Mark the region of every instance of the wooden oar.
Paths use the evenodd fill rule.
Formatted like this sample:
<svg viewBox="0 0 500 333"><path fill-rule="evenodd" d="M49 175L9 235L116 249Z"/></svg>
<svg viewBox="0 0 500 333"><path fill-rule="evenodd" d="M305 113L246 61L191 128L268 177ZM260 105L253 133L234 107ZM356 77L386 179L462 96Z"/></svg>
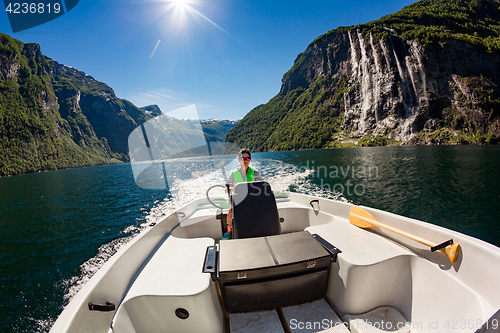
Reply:
<svg viewBox="0 0 500 333"><path fill-rule="evenodd" d="M432 252L440 250L446 254L449 258L452 264L456 262L460 251L460 243L453 244L453 239L447 241L440 244L435 244L417 236L412 235L408 233L386 225L376 221L369 212L361 208L356 206L352 206L349 217L349 222L361 228L369 228L375 226L385 229L400 235L411 239L420 243L430 247Z"/></svg>

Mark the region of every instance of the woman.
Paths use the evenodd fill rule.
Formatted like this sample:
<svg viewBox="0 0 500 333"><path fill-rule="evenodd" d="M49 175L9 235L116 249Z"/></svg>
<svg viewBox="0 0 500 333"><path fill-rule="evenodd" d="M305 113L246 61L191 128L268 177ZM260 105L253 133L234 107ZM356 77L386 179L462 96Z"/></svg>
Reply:
<svg viewBox="0 0 500 333"><path fill-rule="evenodd" d="M262 179L259 172L249 167L251 159L251 152L247 149L241 149L238 154L238 161L240 165L237 169L233 171L229 177L227 182L231 191L237 183L244 182L261 181ZM228 230L221 239L230 239L232 235L232 210L230 207L228 214Z"/></svg>

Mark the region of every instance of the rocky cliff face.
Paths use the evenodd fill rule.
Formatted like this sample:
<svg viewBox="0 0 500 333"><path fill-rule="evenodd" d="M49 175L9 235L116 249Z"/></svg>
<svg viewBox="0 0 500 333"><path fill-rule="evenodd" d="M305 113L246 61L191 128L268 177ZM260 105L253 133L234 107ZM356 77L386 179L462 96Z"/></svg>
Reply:
<svg viewBox="0 0 500 333"><path fill-rule="evenodd" d="M382 40L374 38L372 34L364 35L358 30L350 30L346 32L334 33L311 44L297 61L295 70L288 76L284 78L280 94L285 95L299 87L310 88L318 79L327 78L336 82L345 80L347 89L343 94L340 108L336 111L343 114L342 128L348 131L348 136L360 138L366 135L385 136L401 142L415 141L421 131L435 131L451 116L461 120L450 129L461 130L467 124L467 130L475 135L478 130L482 133L492 133L497 139L500 135L497 106L487 101L497 99L499 94L500 74L500 54L486 52L483 48L463 41L451 40L426 47L420 47L415 40L405 41L395 36ZM483 89L483 97L475 90ZM330 100L325 100L323 104L328 104Z"/></svg>
<svg viewBox="0 0 500 333"><path fill-rule="evenodd" d="M153 116L138 108L128 101L117 98L114 92L109 86L78 70L52 61L50 72L55 93L61 103L60 111L67 117L72 115L77 117L81 114L86 120L84 127L90 127L100 141L103 137L113 152L119 154L118 158L126 161L128 152L128 135L139 125ZM80 127L77 131L83 131Z"/></svg>

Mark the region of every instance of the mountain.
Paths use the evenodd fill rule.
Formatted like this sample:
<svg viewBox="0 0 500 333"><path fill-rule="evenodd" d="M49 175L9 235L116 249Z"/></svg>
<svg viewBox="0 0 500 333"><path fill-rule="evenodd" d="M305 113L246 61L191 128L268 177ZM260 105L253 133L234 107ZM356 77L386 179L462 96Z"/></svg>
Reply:
<svg viewBox="0 0 500 333"><path fill-rule="evenodd" d="M253 108L229 133L226 140L256 151L266 151L351 146L401 144L434 144L497 143L500 138L500 2L491 0L423 0L403 8L399 12L369 23L350 27L340 27L317 38L296 59L293 66L283 77L280 92L267 103Z"/></svg>
<svg viewBox="0 0 500 333"><path fill-rule="evenodd" d="M238 122L238 120L232 120L210 119L205 120L195 120L200 122L202 128L207 142L225 142L226 137L229 132Z"/></svg>
<svg viewBox="0 0 500 333"><path fill-rule="evenodd" d="M142 126L136 128L128 140L131 158L131 162L148 162L167 159L197 156L217 155L224 154L227 146L225 140L227 134L238 121L211 119L207 120L193 119L178 119L162 113L156 105L140 108L146 110L160 111L160 115L148 121ZM192 110L187 110L193 106L187 106L184 111L191 114Z"/></svg>
<svg viewBox="0 0 500 333"><path fill-rule="evenodd" d="M161 115L162 113L161 109L156 105L148 105L150 106L140 107L141 111L142 110L148 115L151 117L156 117Z"/></svg>
<svg viewBox="0 0 500 333"><path fill-rule="evenodd" d="M136 127L152 119L156 119L163 114L158 105L151 105L139 108L126 100L118 98L110 86L96 80L91 76L72 67L60 64L42 54L39 45L23 43L4 34L0 34L0 155L0 176L84 166L125 162L129 161L129 136ZM163 141L171 139L167 145L182 147L188 144L190 133L197 130L189 121L165 118L162 124L169 128L177 129L176 133L163 132ZM236 123L232 121L216 120L201 121L202 135L206 141L224 142L225 136Z"/></svg>
<svg viewBox="0 0 500 333"><path fill-rule="evenodd" d="M58 63L43 55L38 44L25 44L4 34L0 34L0 153L3 157L0 161L0 176L73 167L112 163L128 160L127 137L134 128L152 117L128 101L117 98L109 86L78 70Z"/></svg>

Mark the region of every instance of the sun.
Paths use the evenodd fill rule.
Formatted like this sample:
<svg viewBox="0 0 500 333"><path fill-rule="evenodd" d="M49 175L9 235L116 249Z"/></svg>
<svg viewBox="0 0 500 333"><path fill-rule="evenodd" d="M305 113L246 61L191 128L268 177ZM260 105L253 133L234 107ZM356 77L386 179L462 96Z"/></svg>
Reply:
<svg viewBox="0 0 500 333"><path fill-rule="evenodd" d="M190 5L188 5L188 0L173 0L172 3L177 7L184 8Z"/></svg>

